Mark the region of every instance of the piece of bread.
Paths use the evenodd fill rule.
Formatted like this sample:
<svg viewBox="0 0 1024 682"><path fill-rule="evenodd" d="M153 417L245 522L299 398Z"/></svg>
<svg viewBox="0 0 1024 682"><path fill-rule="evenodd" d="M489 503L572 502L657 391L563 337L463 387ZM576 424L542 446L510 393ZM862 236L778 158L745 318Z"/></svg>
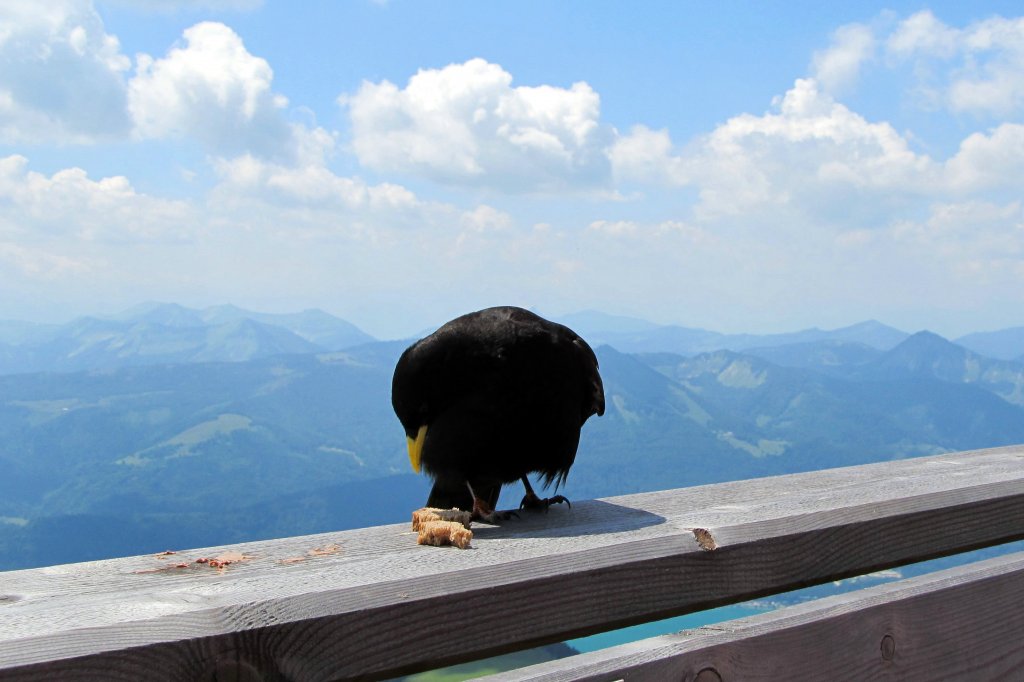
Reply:
<svg viewBox="0 0 1024 682"><path fill-rule="evenodd" d="M412 529L417 532L424 523L432 521L450 521L460 523L463 527L468 529L470 526L472 514L455 508L450 509L444 509L425 507L412 512Z"/></svg>
<svg viewBox="0 0 1024 682"><path fill-rule="evenodd" d="M453 545L461 549L468 548L473 535L472 531L466 528L462 523L455 521L434 520L421 523L418 530L417 544L437 546Z"/></svg>

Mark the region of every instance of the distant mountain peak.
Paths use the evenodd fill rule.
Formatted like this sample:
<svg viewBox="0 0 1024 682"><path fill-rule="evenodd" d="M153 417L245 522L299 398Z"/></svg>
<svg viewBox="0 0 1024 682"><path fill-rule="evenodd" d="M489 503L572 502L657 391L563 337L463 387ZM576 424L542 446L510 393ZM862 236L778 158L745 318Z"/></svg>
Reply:
<svg viewBox="0 0 1024 682"><path fill-rule="evenodd" d="M1009 360L1024 361L1024 326L993 331L972 333L959 338L955 342L982 355L1002 360Z"/></svg>
<svg viewBox="0 0 1024 682"><path fill-rule="evenodd" d="M927 329L923 329L913 333L908 336L908 340L915 339L921 339L940 340L949 343L949 341L940 335Z"/></svg>
<svg viewBox="0 0 1024 682"><path fill-rule="evenodd" d="M871 364L870 372L879 375L912 375L957 382L965 381L968 361L979 358L974 353L949 341L936 333L926 330L922 330L911 335L896 347L881 356Z"/></svg>
<svg viewBox="0 0 1024 682"><path fill-rule="evenodd" d="M893 351L903 350L928 351L928 350L935 351L935 350L946 351L954 350L962 354L968 351L938 334L928 330L922 330L908 336L903 342L893 349Z"/></svg>
<svg viewBox="0 0 1024 682"><path fill-rule="evenodd" d="M111 318L120 322L144 322L161 325L168 327L199 327L205 325L200 312L175 303L159 302L147 302L123 311Z"/></svg>

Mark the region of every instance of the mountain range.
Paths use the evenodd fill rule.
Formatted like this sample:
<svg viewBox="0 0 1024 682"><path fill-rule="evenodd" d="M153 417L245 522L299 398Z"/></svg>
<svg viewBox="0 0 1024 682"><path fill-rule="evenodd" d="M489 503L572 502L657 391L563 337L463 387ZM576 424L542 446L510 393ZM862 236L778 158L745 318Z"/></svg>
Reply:
<svg viewBox="0 0 1024 682"><path fill-rule="evenodd" d="M390 408L390 372L408 341L375 341L348 323L316 310L292 315L260 315L225 306L200 311L164 304L144 306L112 318L84 318L59 327L0 323L0 338L37 364L0 374L0 570L403 521L424 502L430 481L409 472L403 434ZM877 323L770 336L703 334L702 340L680 347L685 333L637 320L585 313L563 319L595 344L607 393L607 414L587 422L565 495L580 499L1024 442L1024 363L989 357L930 333L906 334ZM713 338L733 347L704 350ZM658 346L658 337L676 345Z"/></svg>
<svg viewBox="0 0 1024 682"><path fill-rule="evenodd" d="M171 364L224 361L244 361L281 354L309 353L336 350L376 340L356 326L319 310L309 310L292 314L257 313L226 305L194 310L174 304L155 303L139 306L112 317L83 317L62 325L33 325L17 321L0 322L0 374L49 371L63 372L92 369L109 369L135 365Z"/></svg>
<svg viewBox="0 0 1024 682"><path fill-rule="evenodd" d="M351 323L317 309L285 314L260 313L225 304L196 310L171 303L151 302L107 317L85 316L64 324L38 324L14 320L0 320L0 374L114 368L133 365L251 360L283 354L335 351L378 341ZM773 360L792 356L788 362L805 362L810 353L817 353L819 369L841 354L840 364L847 364L859 354L866 360L872 351L888 351L909 337L908 333L872 320L833 330L810 329L780 334L725 334L698 328L656 324L645 320L593 311L585 311L554 318L584 336L594 346L605 344L628 353L669 352L688 356L720 350L750 352ZM955 339L954 343L987 358L1024 362L1024 326L995 331L974 333Z"/></svg>

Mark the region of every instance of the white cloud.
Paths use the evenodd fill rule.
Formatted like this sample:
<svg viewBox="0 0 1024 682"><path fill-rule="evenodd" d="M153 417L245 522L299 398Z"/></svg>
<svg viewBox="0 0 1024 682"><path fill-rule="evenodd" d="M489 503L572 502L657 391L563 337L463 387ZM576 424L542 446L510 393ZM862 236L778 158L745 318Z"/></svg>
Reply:
<svg viewBox="0 0 1024 682"><path fill-rule="evenodd" d="M914 145L916 138L874 113L866 117L842 94L884 67L886 88L908 75L950 111L989 115L1021 108L1014 21L1000 18L954 29L925 11L903 20L841 27L812 62L810 77L798 79L763 112L737 114L691 139L672 141L672 131L637 125L618 131L600 121L600 96L588 85L522 87L501 67L480 59L418 72L403 85L369 82L343 100L352 121L351 150L363 165L393 182L341 175L329 162L336 138L313 123L295 124L296 112L275 88L273 69L229 27L211 22L194 26L163 57L140 55L133 79L129 63L88 4L67 2L33 15L27 2L0 6L13 21L0 24L0 57L73 60L112 89L96 98L122 115L101 131L53 94L44 106L10 85L14 77L0 68L0 135L9 140L79 142L110 138L199 142L213 171L193 173L194 200L170 201L136 189L155 185L153 178L98 177L78 168L35 173L20 155L0 159L0 290L32 292L21 280L57 282L48 295L93 301L113 297L209 297L285 307L354 300L379 317L408 317L408 330L470 307L506 302L566 309L602 305L712 325L741 318L753 326L779 326L779 314L831 310L836 301L864 311L895 295L897 305L942 304L952 277L965 302L1016 288L1001 300L1024 301L1024 236L1019 195L1024 186L1024 125L1002 118L967 136L949 158L934 158ZM398 183L403 173L467 189L546 196L506 198L431 200L427 189L416 194ZM633 192L630 202L570 202L582 193L608 200L616 190ZM46 83L56 93L77 92L78 82ZM834 318L803 320L818 324L852 322Z"/></svg>
<svg viewBox="0 0 1024 682"><path fill-rule="evenodd" d="M651 224L646 224L633 220L597 220L592 222L586 227L589 232L612 238L625 238L629 239L640 238L661 240L666 238L676 240L677 244L687 243L692 244L703 243L707 244L714 240L713 236L704 229L683 221L675 220L667 220Z"/></svg>
<svg viewBox="0 0 1024 682"><path fill-rule="evenodd" d="M196 139L215 154L226 157L249 153L276 160L295 163L320 161L333 144L333 138L321 129L310 130L297 124L289 124L284 117L287 98L270 90L274 72L266 61L249 53L240 37L230 28L220 23L203 22L184 31L185 45L173 49L161 60L140 54L136 75L129 84L129 107L136 125L136 134L141 138L186 137Z"/></svg>
<svg viewBox="0 0 1024 682"><path fill-rule="evenodd" d="M180 241L186 238L196 218L185 202L165 200L137 193L126 177L116 176L92 181L81 168L67 168L48 176L28 169L28 161L24 156L14 155L0 159L0 201L5 207L4 218L0 226L0 236L30 242L69 238L94 242Z"/></svg>
<svg viewBox="0 0 1024 682"><path fill-rule="evenodd" d="M922 11L902 21L886 42L888 54L896 60L916 60L919 74L926 74L937 83L927 83L927 87L936 91L938 97L951 111L972 113L978 115L1006 116L1024 110L1024 18L993 17L961 28L949 27L928 11ZM939 63L945 66L945 70L936 76Z"/></svg>
<svg viewBox="0 0 1024 682"><path fill-rule="evenodd" d="M131 61L121 53L117 38L106 33L101 19L88 1L64 0L42 3L31 0L8 0L0 4L0 142L91 142L124 136L131 126L125 108L124 75Z"/></svg>
<svg viewBox="0 0 1024 682"><path fill-rule="evenodd" d="M509 191L541 192L605 186L609 178L609 164L604 151L612 132L599 123L599 96L584 82L575 83L568 89L545 85L512 87L512 76L497 65L478 59L441 68L420 70L403 89L387 81L363 84L356 94L339 99L350 110L354 150L363 165L381 171L418 174L442 183L496 188Z"/></svg>
<svg viewBox="0 0 1024 682"><path fill-rule="evenodd" d="M297 164L321 163L334 146L334 137L323 129L290 122L287 118L287 99L272 90L273 72L268 62L248 52L239 36L229 27L212 21L198 24L184 31L183 44L170 50L163 59L138 54L135 73L130 75L131 60L121 53L118 38L107 33L102 20L88 0L58 0L41 4L32 0L11 0L0 4L0 143L88 143L124 139L134 132L136 139L181 138L197 140L206 151L222 158L248 153L281 162Z"/></svg>
<svg viewBox="0 0 1024 682"><path fill-rule="evenodd" d="M890 54L905 57L917 54L945 58L952 57L956 52L960 36L959 31L953 29L937 19L931 11L923 10L902 21L887 39L886 48Z"/></svg>
<svg viewBox="0 0 1024 682"><path fill-rule="evenodd" d="M262 205L271 204L284 208L303 207L312 210L339 211L378 210L401 211L415 209L419 204L414 194L405 188L391 183L369 185L360 179L338 176L324 166L315 164L296 166L277 164L248 155L244 155L233 159L215 161L215 167L221 182L215 190L215 199L240 208L257 202Z"/></svg>
<svg viewBox="0 0 1024 682"><path fill-rule="evenodd" d="M975 200L956 203L940 203L932 206L930 216L924 223L900 226L894 231L900 238L911 239L919 245L931 247L950 257L961 258L965 255L972 259L1000 260L1010 258L1024 263L1024 217L1020 201L1001 204Z"/></svg>
<svg viewBox="0 0 1024 682"><path fill-rule="evenodd" d="M1009 188L1024 190L1024 124L1004 123L988 133L975 133L967 137L961 144L957 154L946 162L945 167L949 187L960 192L980 191Z"/></svg>
<svg viewBox="0 0 1024 682"><path fill-rule="evenodd" d="M635 182L658 185L686 184L692 173L683 157L674 154L672 141L667 130L652 130L642 125L633 126L628 134L618 137L608 152L616 182Z"/></svg>
<svg viewBox="0 0 1024 682"><path fill-rule="evenodd" d="M934 203L925 219L900 221L878 234L865 251L868 256L883 254L898 267L901 262L908 268L907 281L915 283L912 290L938 307L953 303L970 308L990 308L1017 309L1024 300L1024 217L1020 200L1003 204L971 199L960 202Z"/></svg>
<svg viewBox="0 0 1024 682"><path fill-rule="evenodd" d="M829 48L814 55L812 75L825 91L832 93L839 91L855 82L863 63L873 55L875 47L874 33L870 27L859 24L850 24L841 27L835 31L832 37L832 43Z"/></svg>
<svg viewBox="0 0 1024 682"><path fill-rule="evenodd" d="M461 221L461 226L466 230L477 233L491 233L509 230L513 227L514 220L509 214L487 205L481 205L472 211L464 212Z"/></svg>
<svg viewBox="0 0 1024 682"><path fill-rule="evenodd" d="M831 221L858 220L855 204L864 200L863 193L868 193L877 201L888 201L899 195L924 193L940 171L932 160L911 150L906 140L886 122L871 122L822 92L814 79L799 79L785 95L775 102L774 110L759 116L744 114L733 117L680 152L674 153L667 133L638 128L619 140L611 155L617 176L651 180L659 177L675 184L698 187L700 198L696 213L706 220L717 216L751 214L769 207L787 208Z"/></svg>
<svg viewBox="0 0 1024 682"><path fill-rule="evenodd" d="M513 273L507 266L540 246L524 244L511 216L486 204L465 209L448 204L419 200L406 188L386 183L371 185L356 178L343 178L319 166L293 167L248 156L216 162L220 183L204 198L191 201L169 201L138 192L124 176L95 179L79 168L68 168L49 175L33 171L23 156L0 157L0 290L56 300L94 312L97 299L116 307L149 297L213 303L227 299L266 306L326 305L332 300L373 306L408 300L410 304L398 312L422 315L411 292L445 291L458 295L486 296L490 285L467 287L469 282L487 282L494 272L504 272L515 280L533 271L524 268ZM496 240L509 248L494 251Z"/></svg>
<svg viewBox="0 0 1024 682"><path fill-rule="evenodd" d="M96 265L77 257L51 253L39 248L30 247L14 242L6 242L0 237L0 262L5 262L21 276L31 279L51 281L58 280L70 275L83 275L94 269Z"/></svg>
<svg viewBox="0 0 1024 682"><path fill-rule="evenodd" d="M587 229L591 231L601 233L612 237L631 236L635 236L640 230L640 226L636 221L626 220L608 221L610 220L598 220L590 223Z"/></svg>

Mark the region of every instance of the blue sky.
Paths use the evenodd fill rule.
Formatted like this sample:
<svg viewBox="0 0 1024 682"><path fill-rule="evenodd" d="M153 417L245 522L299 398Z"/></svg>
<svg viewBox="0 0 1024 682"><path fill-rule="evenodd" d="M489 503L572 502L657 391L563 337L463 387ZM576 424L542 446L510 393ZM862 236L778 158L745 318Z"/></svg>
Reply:
<svg viewBox="0 0 1024 682"><path fill-rule="evenodd" d="M202 306L228 302L268 312L322 307L382 337L405 336L480 306L513 303L554 315L589 309L723 331L772 332L816 326L832 328L874 318L909 331L927 328L947 335L1024 325L1024 22L1014 3L642 3L629 6L586 2L338 2L9 0L0 9L0 317L59 322L78 314L115 312L150 299Z"/></svg>

